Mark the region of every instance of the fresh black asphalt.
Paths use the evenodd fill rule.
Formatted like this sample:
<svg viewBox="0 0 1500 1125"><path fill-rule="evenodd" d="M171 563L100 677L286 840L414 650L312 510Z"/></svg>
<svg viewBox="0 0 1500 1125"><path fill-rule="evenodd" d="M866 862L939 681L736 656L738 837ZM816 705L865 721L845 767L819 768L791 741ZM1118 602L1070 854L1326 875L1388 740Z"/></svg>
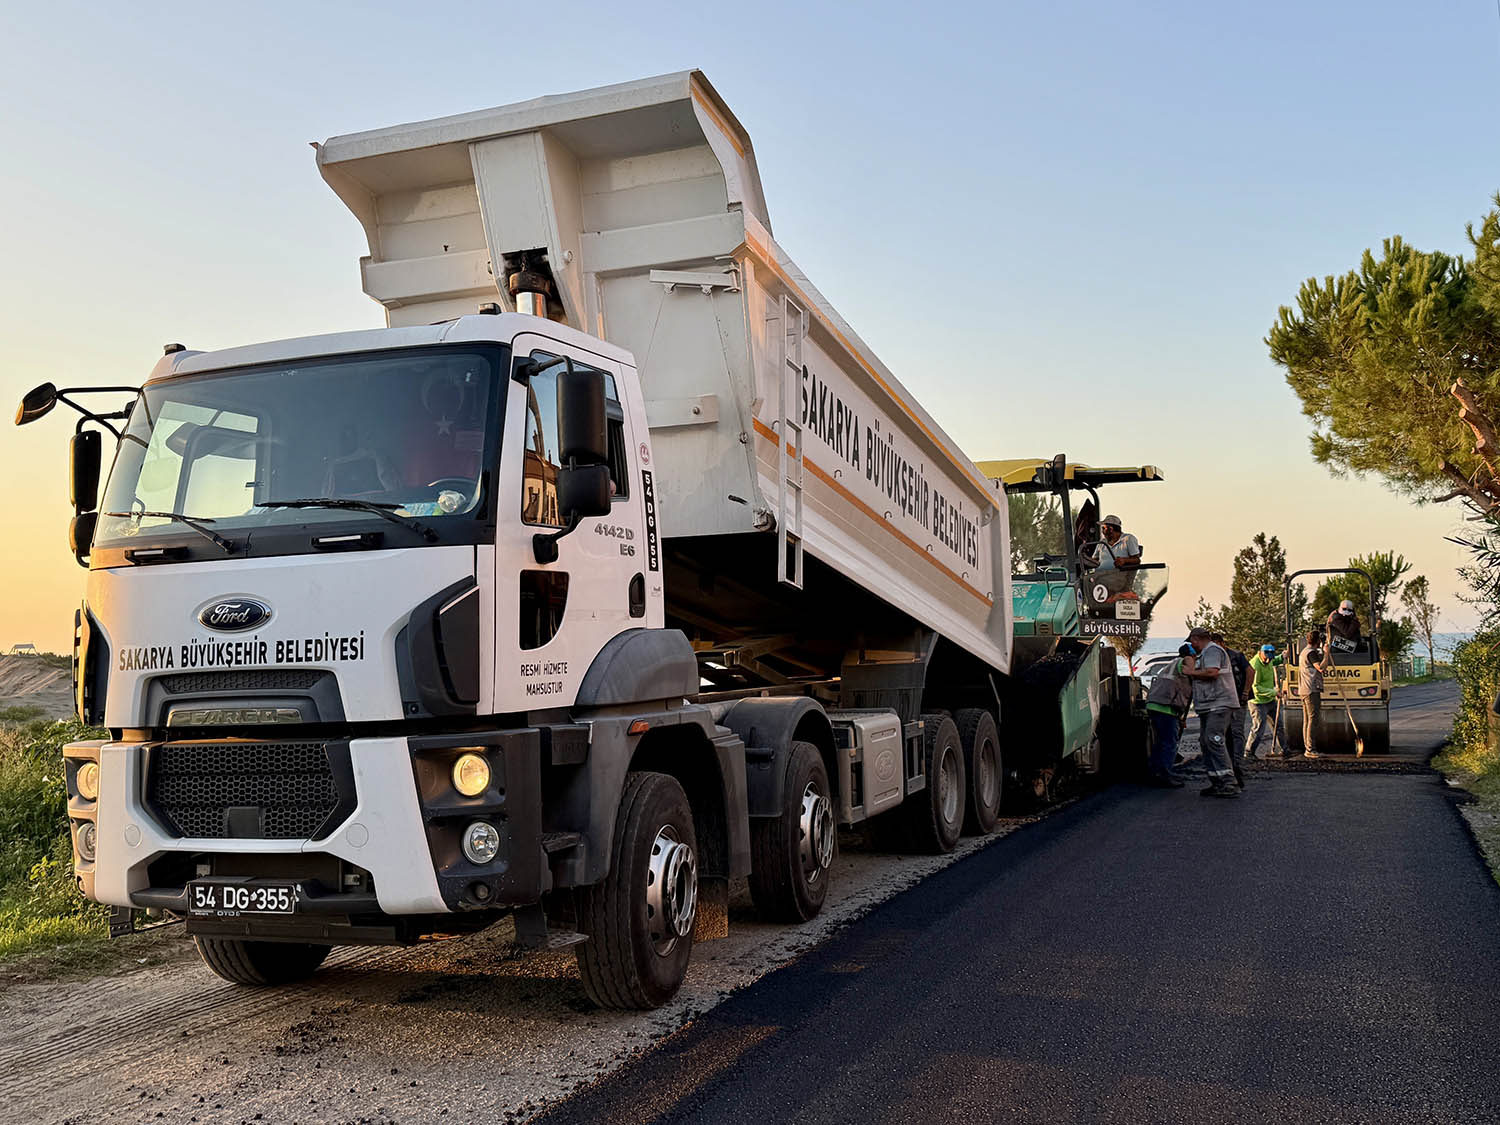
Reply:
<svg viewBox="0 0 1500 1125"><path fill-rule="evenodd" d="M1195 792L1116 787L1022 829L886 903L822 947L721 1004L633 1064L555 1108L542 1121L876 1122L1025 1121L1500 1121L1500 897L1441 781L1433 774L1290 773L1258 777L1239 801L1202 800Z"/></svg>

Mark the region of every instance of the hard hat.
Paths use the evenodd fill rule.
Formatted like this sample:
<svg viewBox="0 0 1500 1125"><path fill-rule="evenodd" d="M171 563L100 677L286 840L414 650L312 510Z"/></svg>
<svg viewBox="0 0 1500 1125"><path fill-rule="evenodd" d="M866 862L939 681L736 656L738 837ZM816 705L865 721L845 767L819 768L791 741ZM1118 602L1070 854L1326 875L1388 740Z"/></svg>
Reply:
<svg viewBox="0 0 1500 1125"><path fill-rule="evenodd" d="M1102 525L1108 525L1117 528L1122 528L1121 518L1116 515L1106 515L1101 522Z"/></svg>
<svg viewBox="0 0 1500 1125"><path fill-rule="evenodd" d="M1261 652L1273 653L1276 651L1274 645L1269 643L1261 645Z"/></svg>
<svg viewBox="0 0 1500 1125"><path fill-rule="evenodd" d="M1341 602L1337 612L1344 615L1354 615L1354 607L1351 600L1346 599Z"/></svg>

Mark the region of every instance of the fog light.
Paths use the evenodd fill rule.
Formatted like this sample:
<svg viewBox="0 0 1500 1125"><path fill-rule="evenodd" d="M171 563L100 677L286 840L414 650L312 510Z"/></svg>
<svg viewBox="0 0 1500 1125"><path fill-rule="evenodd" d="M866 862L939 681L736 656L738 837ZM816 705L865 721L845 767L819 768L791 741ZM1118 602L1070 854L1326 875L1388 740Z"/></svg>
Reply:
<svg viewBox="0 0 1500 1125"><path fill-rule="evenodd" d="M80 765L76 774L76 784L79 795L85 800L94 801L98 796L99 767L97 762L89 761Z"/></svg>
<svg viewBox="0 0 1500 1125"><path fill-rule="evenodd" d="M493 860L498 853L500 842L499 833L493 825L484 821L476 821L469 824L464 831L462 846L465 856L474 864L486 864Z"/></svg>
<svg viewBox="0 0 1500 1125"><path fill-rule="evenodd" d="M93 862L96 855L96 840L97 832L96 825L92 822L84 822L79 827L76 836L79 857L88 862Z"/></svg>
<svg viewBox="0 0 1500 1125"><path fill-rule="evenodd" d="M491 773L488 763L481 755L474 753L465 753L456 760L452 769L452 780L454 788L461 794L467 797L476 797L485 791L490 785Z"/></svg>

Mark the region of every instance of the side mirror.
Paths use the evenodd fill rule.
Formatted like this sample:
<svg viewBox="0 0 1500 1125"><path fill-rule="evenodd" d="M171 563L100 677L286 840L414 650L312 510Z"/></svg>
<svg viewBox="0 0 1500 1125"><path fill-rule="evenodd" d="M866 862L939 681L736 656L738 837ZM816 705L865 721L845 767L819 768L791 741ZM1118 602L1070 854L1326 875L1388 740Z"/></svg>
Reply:
<svg viewBox="0 0 1500 1125"><path fill-rule="evenodd" d="M80 566L87 567L98 518L97 511L88 511L77 514L70 523L69 532L69 545Z"/></svg>
<svg viewBox="0 0 1500 1125"><path fill-rule="evenodd" d="M533 535L533 551L536 562L544 564L555 562L558 557L558 541L576 529L583 518L607 515L611 512L612 494L608 465L603 464L581 465L573 464L560 467L557 477L558 507L565 525L559 530L549 534L540 533Z"/></svg>
<svg viewBox="0 0 1500 1125"><path fill-rule="evenodd" d="M19 426L35 421L50 412L58 400L57 388L50 382L41 385L26 393L23 397L16 413L15 424Z"/></svg>
<svg viewBox="0 0 1500 1125"><path fill-rule="evenodd" d="M572 370L560 373L557 383L557 413L560 455L563 464L598 465L608 460L608 444L604 373L593 370Z"/></svg>
<svg viewBox="0 0 1500 1125"><path fill-rule="evenodd" d="M75 511L80 513L93 511L97 506L101 464L101 434L96 430L85 430L75 434L70 441L70 499Z"/></svg>
<svg viewBox="0 0 1500 1125"><path fill-rule="evenodd" d="M564 467L559 470L557 483L559 510L567 524L574 524L582 518L608 515L611 511L612 497L608 465L594 464Z"/></svg>

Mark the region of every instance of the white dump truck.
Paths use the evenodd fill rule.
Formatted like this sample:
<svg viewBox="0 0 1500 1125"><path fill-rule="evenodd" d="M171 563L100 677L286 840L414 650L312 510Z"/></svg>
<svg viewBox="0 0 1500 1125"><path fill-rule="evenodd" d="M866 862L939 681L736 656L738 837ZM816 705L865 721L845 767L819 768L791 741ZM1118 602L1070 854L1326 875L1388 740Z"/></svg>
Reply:
<svg viewBox="0 0 1500 1125"><path fill-rule="evenodd" d="M746 875L760 911L791 922L815 916L825 898L838 827L864 822L915 849L939 852L994 825L1002 791L997 698L1010 664L1010 565L1005 493L986 478L831 307L774 240L749 136L701 73L690 72L332 139L317 148L318 171L364 227L363 290L386 308L388 327L201 352L170 344L142 388L38 388L21 403L22 423L63 402L83 414L73 446L74 549L90 569L74 647L79 713L110 736L65 748L78 886L127 928L142 909L180 917L217 974L248 985L287 981L314 971L333 945L408 942L480 928L510 913L522 942L576 948L585 988L601 1006L657 1006L680 986L694 940L723 932L729 880ZM89 406L86 391L132 392L124 410ZM119 438L100 498L102 432Z"/></svg>

